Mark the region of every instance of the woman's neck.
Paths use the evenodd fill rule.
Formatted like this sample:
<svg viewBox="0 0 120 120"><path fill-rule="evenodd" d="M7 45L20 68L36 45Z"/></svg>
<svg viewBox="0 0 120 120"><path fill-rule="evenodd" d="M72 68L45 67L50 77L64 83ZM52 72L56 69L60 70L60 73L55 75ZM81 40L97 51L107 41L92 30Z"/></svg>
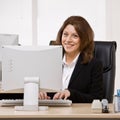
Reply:
<svg viewBox="0 0 120 120"><path fill-rule="evenodd" d="M76 53L73 54L65 53L66 62L67 64L71 64L74 59L75 59L78 54L79 53L75 54Z"/></svg>

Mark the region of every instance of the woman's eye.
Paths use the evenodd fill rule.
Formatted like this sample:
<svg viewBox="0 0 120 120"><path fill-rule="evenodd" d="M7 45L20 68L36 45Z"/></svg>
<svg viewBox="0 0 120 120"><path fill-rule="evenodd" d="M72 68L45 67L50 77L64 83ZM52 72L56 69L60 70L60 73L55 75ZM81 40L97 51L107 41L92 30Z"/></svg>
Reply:
<svg viewBox="0 0 120 120"><path fill-rule="evenodd" d="M74 38L78 38L78 35L73 35Z"/></svg>
<svg viewBox="0 0 120 120"><path fill-rule="evenodd" d="M63 36L67 36L68 34L67 33L63 33Z"/></svg>

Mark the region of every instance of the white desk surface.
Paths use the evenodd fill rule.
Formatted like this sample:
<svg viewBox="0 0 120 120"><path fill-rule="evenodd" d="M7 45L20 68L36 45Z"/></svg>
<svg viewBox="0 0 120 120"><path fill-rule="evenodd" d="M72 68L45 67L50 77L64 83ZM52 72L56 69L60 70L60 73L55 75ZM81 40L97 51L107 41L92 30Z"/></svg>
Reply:
<svg viewBox="0 0 120 120"><path fill-rule="evenodd" d="M111 104L109 105L110 109L110 113L95 113L91 111L91 104L74 104L70 107L49 107L49 109L45 111L16 111L15 112L14 107L0 107L0 118L50 118L48 119L55 118L87 118L85 119L90 118L106 118L104 119L108 118L112 119L114 118L118 119L119 118L120 120L120 113L114 113L113 110L113 105Z"/></svg>

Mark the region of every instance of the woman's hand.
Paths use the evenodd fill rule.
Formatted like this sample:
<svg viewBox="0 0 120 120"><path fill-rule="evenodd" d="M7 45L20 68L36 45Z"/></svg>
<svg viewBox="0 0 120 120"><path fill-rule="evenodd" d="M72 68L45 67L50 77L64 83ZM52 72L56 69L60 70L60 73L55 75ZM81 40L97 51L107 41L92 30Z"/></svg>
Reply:
<svg viewBox="0 0 120 120"><path fill-rule="evenodd" d="M53 99L67 99L70 95L70 91L68 90L65 90L58 92L54 95Z"/></svg>
<svg viewBox="0 0 120 120"><path fill-rule="evenodd" d="M48 94L45 92L40 92L38 97L40 98L38 99L50 99L50 97L46 95Z"/></svg>

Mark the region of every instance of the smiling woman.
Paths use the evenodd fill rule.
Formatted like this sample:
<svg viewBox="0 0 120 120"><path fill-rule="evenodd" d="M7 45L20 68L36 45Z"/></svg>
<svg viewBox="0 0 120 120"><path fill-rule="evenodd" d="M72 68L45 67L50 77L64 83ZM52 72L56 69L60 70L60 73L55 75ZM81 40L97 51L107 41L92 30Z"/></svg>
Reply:
<svg viewBox="0 0 120 120"><path fill-rule="evenodd" d="M70 17L65 21L63 25L60 29L58 33L56 42L57 44L61 44L63 45L65 31L68 30L69 34L70 35L66 37L69 38L71 33L72 38L72 42L73 44L75 39L76 40L79 39L78 43L81 44L83 44L79 46L79 50L78 51L83 53L83 63L86 63L91 60L93 56L94 44L94 33L90 25L89 24L83 17L79 16L72 16ZM66 52L64 46L63 47L65 52ZM73 39L74 37L74 40Z"/></svg>
<svg viewBox="0 0 120 120"><path fill-rule="evenodd" d="M100 99L100 101L103 97L103 76L102 71L103 73L103 67L101 62L95 58L93 57L94 45L94 33L90 25L89 24L83 17L79 16L70 16L70 17L66 19L59 31L55 43L57 45L62 45L63 47L63 75L62 79L63 85L63 90L53 96L53 99L68 99L72 100L73 103L89 103L93 101L95 99ZM48 97L47 93L43 93L45 94L40 93L39 97L41 98L39 99L50 99L50 97Z"/></svg>

